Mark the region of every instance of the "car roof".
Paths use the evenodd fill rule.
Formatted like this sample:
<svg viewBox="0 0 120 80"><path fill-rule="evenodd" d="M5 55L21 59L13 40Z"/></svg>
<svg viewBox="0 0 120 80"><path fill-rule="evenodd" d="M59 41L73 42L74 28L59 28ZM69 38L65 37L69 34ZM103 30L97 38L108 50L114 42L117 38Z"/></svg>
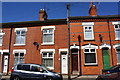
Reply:
<svg viewBox="0 0 120 80"><path fill-rule="evenodd" d="M43 65L31 63L21 63L16 65L37 65L41 66Z"/></svg>

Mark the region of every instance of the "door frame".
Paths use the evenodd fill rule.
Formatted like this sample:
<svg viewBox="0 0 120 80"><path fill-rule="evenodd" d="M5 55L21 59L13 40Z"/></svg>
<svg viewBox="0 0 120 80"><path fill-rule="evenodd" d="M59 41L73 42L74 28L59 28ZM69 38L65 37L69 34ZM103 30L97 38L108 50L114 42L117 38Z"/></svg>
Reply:
<svg viewBox="0 0 120 80"><path fill-rule="evenodd" d="M63 74L62 71L62 59L61 61L62 56L61 52L66 52L67 60L67 65L66 63L67 67L67 75L68 73L68 49L59 49L60 59L59 58L60 62L60 73Z"/></svg>
<svg viewBox="0 0 120 80"><path fill-rule="evenodd" d="M81 66L80 68L81 63L80 60L81 62L80 58L81 60L80 53L80 46L77 46L76 43L73 43L73 46L70 46L70 50L74 49L78 49L78 71L80 76L81 74ZM72 57L72 52L71 55ZM71 61L72 63L72 58ZM72 67L72 64L71 65ZM73 72L73 71L72 70L72 72Z"/></svg>
<svg viewBox="0 0 120 80"><path fill-rule="evenodd" d="M100 47L102 54L102 61L103 67L104 69L103 57L103 49L107 48L108 50L108 52L111 48L110 44L104 43L100 45ZM111 61L110 56L110 51L109 54L109 58ZM111 65L111 62L110 63Z"/></svg>
<svg viewBox="0 0 120 80"><path fill-rule="evenodd" d="M6 74L8 73L9 65L9 58L10 54L9 56L9 50L2 50L2 72ZM3 72L4 68L4 56L7 55L8 56L7 67L7 72Z"/></svg>
<svg viewBox="0 0 120 80"><path fill-rule="evenodd" d="M8 59L9 59L9 55L8 54L5 54L3 55L3 70L2 71L3 73L7 73L8 72ZM5 72L5 64L6 64L6 69L7 69ZM7 59L7 60L6 59ZM6 61L5 60L6 60Z"/></svg>
<svg viewBox="0 0 120 80"><path fill-rule="evenodd" d="M108 58L107 60L110 61L110 52L109 52L109 48L106 47L106 48L102 48L102 59L103 61L102 62L103 62L103 70L106 67L104 66L104 58L103 58L104 57L103 54L104 54L103 51L104 49L108 51L108 56L109 58ZM109 62L109 67L110 67L110 62ZM108 59L109 59L109 60ZM106 68L107 69L107 68Z"/></svg>

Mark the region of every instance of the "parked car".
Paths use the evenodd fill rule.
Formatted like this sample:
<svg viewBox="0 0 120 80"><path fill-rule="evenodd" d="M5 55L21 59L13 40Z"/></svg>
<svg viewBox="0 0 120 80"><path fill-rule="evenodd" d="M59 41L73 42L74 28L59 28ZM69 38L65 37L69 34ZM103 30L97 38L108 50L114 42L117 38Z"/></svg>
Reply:
<svg viewBox="0 0 120 80"><path fill-rule="evenodd" d="M26 63L28 64L21 63L23 64L19 64L15 66L14 67L11 74L10 79L11 80L62 80L63 78L61 77L63 76L54 72L52 72L47 69L41 65L35 64L30 64Z"/></svg>
<svg viewBox="0 0 120 80"><path fill-rule="evenodd" d="M104 69L102 70L102 74L107 74L116 72L120 72L120 65L116 65L108 69Z"/></svg>
<svg viewBox="0 0 120 80"><path fill-rule="evenodd" d="M1 80L2 76L2 73L0 73L0 80Z"/></svg>
<svg viewBox="0 0 120 80"><path fill-rule="evenodd" d="M106 70L102 70L103 72L103 74L99 75L98 76L96 80L120 80L120 65L118 65L111 67L111 68Z"/></svg>

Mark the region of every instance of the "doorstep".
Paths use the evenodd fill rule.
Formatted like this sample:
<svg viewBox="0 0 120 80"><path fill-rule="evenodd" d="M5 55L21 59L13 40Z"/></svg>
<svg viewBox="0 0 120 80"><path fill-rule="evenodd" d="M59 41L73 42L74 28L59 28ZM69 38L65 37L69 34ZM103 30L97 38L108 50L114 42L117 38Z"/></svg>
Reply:
<svg viewBox="0 0 120 80"><path fill-rule="evenodd" d="M99 76L97 75L71 75L71 78L74 78L72 79L77 78L97 78ZM62 74L63 78L68 78L68 75L63 75Z"/></svg>

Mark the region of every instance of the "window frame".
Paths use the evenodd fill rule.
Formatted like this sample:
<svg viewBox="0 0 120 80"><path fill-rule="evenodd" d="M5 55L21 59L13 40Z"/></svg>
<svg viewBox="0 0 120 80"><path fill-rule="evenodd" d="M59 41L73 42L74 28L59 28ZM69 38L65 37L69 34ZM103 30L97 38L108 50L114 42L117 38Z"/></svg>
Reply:
<svg viewBox="0 0 120 80"><path fill-rule="evenodd" d="M116 38L116 34L115 30L116 32L115 25L119 25L120 27L120 21L114 21L115 22L112 22L113 27L114 26L115 38L115 40L120 40L120 38Z"/></svg>
<svg viewBox="0 0 120 80"><path fill-rule="evenodd" d="M1 37L0 36L1 41L0 46L2 46L3 40L3 35L6 34L2 32L2 29L0 29L0 33Z"/></svg>
<svg viewBox="0 0 120 80"><path fill-rule="evenodd" d="M94 30L93 27L94 29L93 25L94 27L94 22L82 22L82 24L84 32L84 40L94 40ZM85 35L85 30L86 32L85 27L91 27L92 31L92 38L86 38Z"/></svg>
<svg viewBox="0 0 120 80"><path fill-rule="evenodd" d="M47 58L51 59L50 58L52 58L53 60L53 66L51 67L46 67L49 68L51 70L55 69L54 68L54 62L55 64L54 60L55 49L41 49L40 55L41 54L42 55L42 59L45 58L43 59ZM48 54L47 55L47 57L43 57L43 54L48 52L49 54L49 52L53 52L52 53L53 56L51 57L49 58L48 56ZM43 63L43 62L42 61L42 63Z"/></svg>
<svg viewBox="0 0 120 80"><path fill-rule="evenodd" d="M116 56L117 59L117 56L118 53L120 54L119 50L118 52L117 50L118 47L120 50L120 47L118 45L116 48L115 46ZM117 63L118 65L119 63L120 65L120 62L118 63L118 60Z"/></svg>
<svg viewBox="0 0 120 80"><path fill-rule="evenodd" d="M42 35L42 44L40 45L54 45L54 41L55 37L54 34L55 36L55 26L43 26L41 27ZM44 42L43 39L43 34L52 34L52 42ZM43 33L43 30L50 30L48 29L52 29L53 32L51 33Z"/></svg>
<svg viewBox="0 0 120 80"><path fill-rule="evenodd" d="M20 49L16 50L13 50L14 58L14 62L15 60L15 53L18 53L19 55L18 60L19 58L19 63L20 61L20 53L23 53L24 54L23 58L24 58L23 64L25 61L25 57L26 51L27 50L23 49L18 50ZM15 63L14 65L16 65Z"/></svg>
<svg viewBox="0 0 120 80"><path fill-rule="evenodd" d="M26 44L26 38L27 28L15 28L14 32L15 32L15 39L14 46L25 46ZM18 31L22 32L20 31L25 31L25 43L20 44L16 43L16 39L17 33L16 32ZM21 35L20 34L20 36L21 36Z"/></svg>
<svg viewBox="0 0 120 80"><path fill-rule="evenodd" d="M120 40L120 37L116 37L117 33L116 35L116 31L119 30L120 33L120 24L116 24L114 24L114 28L115 34L115 40ZM116 29L116 25L119 27L117 28Z"/></svg>
<svg viewBox="0 0 120 80"><path fill-rule="evenodd" d="M84 65L97 65L97 56L96 49L94 48L85 48L83 49L84 55ZM85 54L91 54L89 53L94 53L95 55L96 60L95 63L86 63L85 60ZM89 49L89 52L85 52L85 49ZM91 49L95 49L95 52L91 52Z"/></svg>

